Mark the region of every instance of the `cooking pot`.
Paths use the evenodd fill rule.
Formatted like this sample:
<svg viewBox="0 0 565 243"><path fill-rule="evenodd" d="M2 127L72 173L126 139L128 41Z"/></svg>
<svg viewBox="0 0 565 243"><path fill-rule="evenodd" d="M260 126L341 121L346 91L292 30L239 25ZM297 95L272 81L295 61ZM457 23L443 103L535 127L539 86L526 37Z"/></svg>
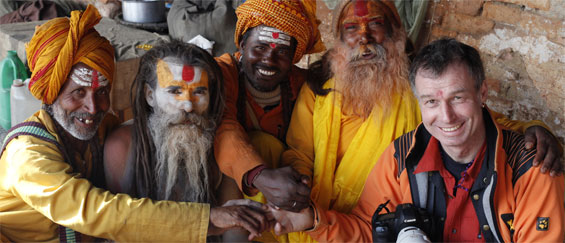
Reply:
<svg viewBox="0 0 565 243"><path fill-rule="evenodd" d="M165 1L161 0L122 0L122 6L123 18L125 21L137 23L158 23L166 21L166 16Z"/></svg>

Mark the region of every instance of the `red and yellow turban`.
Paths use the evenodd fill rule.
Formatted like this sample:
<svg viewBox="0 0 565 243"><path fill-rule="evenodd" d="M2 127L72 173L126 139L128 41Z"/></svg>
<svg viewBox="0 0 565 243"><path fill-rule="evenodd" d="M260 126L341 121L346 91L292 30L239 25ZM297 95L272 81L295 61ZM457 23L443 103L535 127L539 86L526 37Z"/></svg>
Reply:
<svg viewBox="0 0 565 243"><path fill-rule="evenodd" d="M235 33L235 44L239 49L239 43L244 33L250 29L260 25L265 25L276 28L286 33L296 39L297 43L296 51L293 59L293 63L297 63L304 54L316 53L325 50L318 28L319 21L316 17L316 0L247 0L235 10L238 18Z"/></svg>
<svg viewBox="0 0 565 243"><path fill-rule="evenodd" d="M68 74L73 66L80 62L85 64L96 70L105 76L111 83L114 75L114 50L109 41L99 35L99 33L93 28L100 21L101 17L97 10L93 6L89 5L85 11L73 11L70 18L59 18L53 19L36 28L34 35L26 47L27 57L28 64L32 73L29 89L34 96L46 104L52 104L56 99L62 86L66 82Z"/></svg>

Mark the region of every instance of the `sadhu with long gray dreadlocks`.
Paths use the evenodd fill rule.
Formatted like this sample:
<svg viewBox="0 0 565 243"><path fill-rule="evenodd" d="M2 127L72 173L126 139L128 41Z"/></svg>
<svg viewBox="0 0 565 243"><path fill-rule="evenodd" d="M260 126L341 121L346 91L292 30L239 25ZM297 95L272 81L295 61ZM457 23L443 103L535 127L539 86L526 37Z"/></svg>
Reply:
<svg viewBox="0 0 565 243"><path fill-rule="evenodd" d="M223 97L223 81L219 67L209 54L196 46L179 42L173 42L152 48L141 58L139 71L132 85L132 99L134 119L132 126L124 126L113 133L107 141L106 150L121 150L123 155L107 159L106 174L109 187L114 191L126 193L141 197L147 197L158 200L167 200L215 203L214 192L221 180L221 175L213 158L212 147L215 129L221 117L224 106ZM129 140L126 144L129 147L117 148L111 141L122 141ZM114 168L118 165L125 165L120 169ZM114 161L120 159L120 164Z"/></svg>
<svg viewBox="0 0 565 243"><path fill-rule="evenodd" d="M229 200L243 198L232 178L222 175L214 159L212 148L216 127L224 109L222 74L215 60L205 51L193 45L174 41L153 48L142 56L138 73L132 85L133 124L120 127L110 135L105 144L105 167L106 181L110 190L115 193L126 193L136 197L148 197L155 200L164 200L206 203L217 206L226 202L222 207L245 206L254 212L245 211L249 219L260 220L265 217L260 204L247 200ZM229 230L221 229L213 235L221 233L224 240L238 242L247 240L254 237L256 233L250 234L240 228L233 228ZM216 219L222 222L230 222L229 216L213 214L210 210L210 222ZM256 225L259 233L271 227L268 220ZM213 236L207 240L214 241L220 240ZM215 224L211 228L223 228Z"/></svg>

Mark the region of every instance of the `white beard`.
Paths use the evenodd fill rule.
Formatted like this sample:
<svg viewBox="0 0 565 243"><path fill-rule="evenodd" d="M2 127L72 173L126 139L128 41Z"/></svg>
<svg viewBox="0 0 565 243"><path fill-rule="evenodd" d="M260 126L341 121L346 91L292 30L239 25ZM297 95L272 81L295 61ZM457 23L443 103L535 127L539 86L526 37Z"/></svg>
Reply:
<svg viewBox="0 0 565 243"><path fill-rule="evenodd" d="M211 199L211 191L209 179L209 153L213 144L215 125L212 121L204 117L193 114L188 114L168 115L158 108L156 108L154 113L148 119L149 127L156 150L155 157L156 161L155 176L157 184L157 195L159 200L168 200L198 202L209 202ZM183 124L187 119L191 121L191 124Z"/></svg>

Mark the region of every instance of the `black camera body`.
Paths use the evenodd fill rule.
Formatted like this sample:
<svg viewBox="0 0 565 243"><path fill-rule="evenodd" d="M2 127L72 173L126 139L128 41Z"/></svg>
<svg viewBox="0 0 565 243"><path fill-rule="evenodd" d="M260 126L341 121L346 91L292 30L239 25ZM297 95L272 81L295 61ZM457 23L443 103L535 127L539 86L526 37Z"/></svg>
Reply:
<svg viewBox="0 0 565 243"><path fill-rule="evenodd" d="M412 204L401 204L397 206L395 212L390 212L386 206L388 202L380 205L372 217L372 226L373 242L396 242L399 232L403 229L412 226L421 229L427 236L431 236L434 232L435 225L434 222L433 217L424 210L416 207ZM383 208L386 209L387 213L381 214L379 213Z"/></svg>

